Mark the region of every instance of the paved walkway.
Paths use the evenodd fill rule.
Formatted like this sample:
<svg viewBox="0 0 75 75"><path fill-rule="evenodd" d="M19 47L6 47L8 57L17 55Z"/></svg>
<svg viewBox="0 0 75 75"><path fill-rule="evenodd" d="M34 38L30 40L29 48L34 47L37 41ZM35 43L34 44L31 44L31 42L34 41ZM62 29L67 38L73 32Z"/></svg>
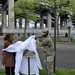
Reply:
<svg viewBox="0 0 75 75"><path fill-rule="evenodd" d="M70 43L59 43L58 45L57 43L56 56L56 67L59 68L73 69L75 69L75 44L70 44L72 43L68 44Z"/></svg>

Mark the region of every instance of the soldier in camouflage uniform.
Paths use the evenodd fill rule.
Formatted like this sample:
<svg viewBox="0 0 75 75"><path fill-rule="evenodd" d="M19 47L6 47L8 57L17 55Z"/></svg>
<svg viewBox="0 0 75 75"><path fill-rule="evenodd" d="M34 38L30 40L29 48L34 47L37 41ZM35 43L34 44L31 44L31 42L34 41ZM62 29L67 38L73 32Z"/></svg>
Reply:
<svg viewBox="0 0 75 75"><path fill-rule="evenodd" d="M38 42L42 47L43 45L45 57L45 67L46 65L45 69L48 71L48 75L55 75L53 74L53 70L54 58L54 52L53 43L50 37L49 35L48 37L49 30L47 28L42 31L43 32L41 41L40 38Z"/></svg>

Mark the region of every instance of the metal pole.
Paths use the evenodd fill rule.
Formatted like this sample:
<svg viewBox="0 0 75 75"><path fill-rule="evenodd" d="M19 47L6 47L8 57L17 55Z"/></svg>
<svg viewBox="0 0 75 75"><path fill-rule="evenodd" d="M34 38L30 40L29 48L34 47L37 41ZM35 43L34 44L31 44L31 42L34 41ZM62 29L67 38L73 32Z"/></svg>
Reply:
<svg viewBox="0 0 75 75"><path fill-rule="evenodd" d="M54 60L54 72L55 74L56 64L56 22L57 24L56 20L57 22L56 17L56 10L57 12L56 0L54 0L54 14L55 20L54 25L55 23L54 28L54 49L55 53Z"/></svg>
<svg viewBox="0 0 75 75"><path fill-rule="evenodd" d="M28 57L28 75L30 75L30 57Z"/></svg>
<svg viewBox="0 0 75 75"><path fill-rule="evenodd" d="M57 7L56 0L54 0L54 14L55 20L54 24L55 22L54 29L54 48L55 52L54 61L54 72L55 74L56 64L56 32L57 20ZM66 1L69 3L70 3L69 0Z"/></svg>

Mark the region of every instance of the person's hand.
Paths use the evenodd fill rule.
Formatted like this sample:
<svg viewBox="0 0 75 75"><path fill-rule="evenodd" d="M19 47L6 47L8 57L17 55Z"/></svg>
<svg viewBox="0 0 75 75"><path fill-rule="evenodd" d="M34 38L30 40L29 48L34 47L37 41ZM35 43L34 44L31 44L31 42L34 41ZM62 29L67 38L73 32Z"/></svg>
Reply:
<svg viewBox="0 0 75 75"><path fill-rule="evenodd" d="M39 43L40 42L38 38L39 37L35 37L36 42Z"/></svg>
<svg viewBox="0 0 75 75"><path fill-rule="evenodd" d="M39 39L37 38L39 37L35 37L35 40Z"/></svg>
<svg viewBox="0 0 75 75"><path fill-rule="evenodd" d="M36 42L39 43L40 43L39 39L37 39Z"/></svg>

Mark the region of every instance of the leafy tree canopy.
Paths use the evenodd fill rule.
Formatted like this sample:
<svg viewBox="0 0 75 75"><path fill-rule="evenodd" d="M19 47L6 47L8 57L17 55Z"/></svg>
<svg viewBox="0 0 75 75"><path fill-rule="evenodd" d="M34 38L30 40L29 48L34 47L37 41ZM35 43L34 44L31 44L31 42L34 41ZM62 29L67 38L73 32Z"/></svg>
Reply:
<svg viewBox="0 0 75 75"><path fill-rule="evenodd" d="M31 13L35 11L35 8L38 8L39 4L38 2L41 0L17 0L15 3L14 7L14 11L18 18L19 17L31 19L35 19L34 20L36 19L33 13Z"/></svg>
<svg viewBox="0 0 75 75"><path fill-rule="evenodd" d="M56 5L58 5L56 6L61 5L61 8L58 8L58 12L61 13L63 11L70 12L71 11L73 16L75 16L75 0L56 0ZM53 8L54 6L54 0L45 0L45 2L49 3ZM67 3L67 1L70 1L70 4L68 5L64 5L66 6L62 5ZM65 14L64 12L63 14Z"/></svg>
<svg viewBox="0 0 75 75"><path fill-rule="evenodd" d="M17 0L17 2L15 2L15 7L14 5L15 13L18 15L23 17L27 16L24 14L30 14L30 12L34 12L36 7L37 9L39 7L39 3L42 2L49 4L51 7L54 7L54 0ZM61 5L61 7L56 10L60 13L63 12L63 14L64 14L71 11L73 16L75 16L75 0L56 0L56 4L57 6ZM65 6L62 4L67 4L67 1L70 1L70 4ZM32 18L32 14L31 17L29 18ZM64 13L64 11L65 11L65 12Z"/></svg>

